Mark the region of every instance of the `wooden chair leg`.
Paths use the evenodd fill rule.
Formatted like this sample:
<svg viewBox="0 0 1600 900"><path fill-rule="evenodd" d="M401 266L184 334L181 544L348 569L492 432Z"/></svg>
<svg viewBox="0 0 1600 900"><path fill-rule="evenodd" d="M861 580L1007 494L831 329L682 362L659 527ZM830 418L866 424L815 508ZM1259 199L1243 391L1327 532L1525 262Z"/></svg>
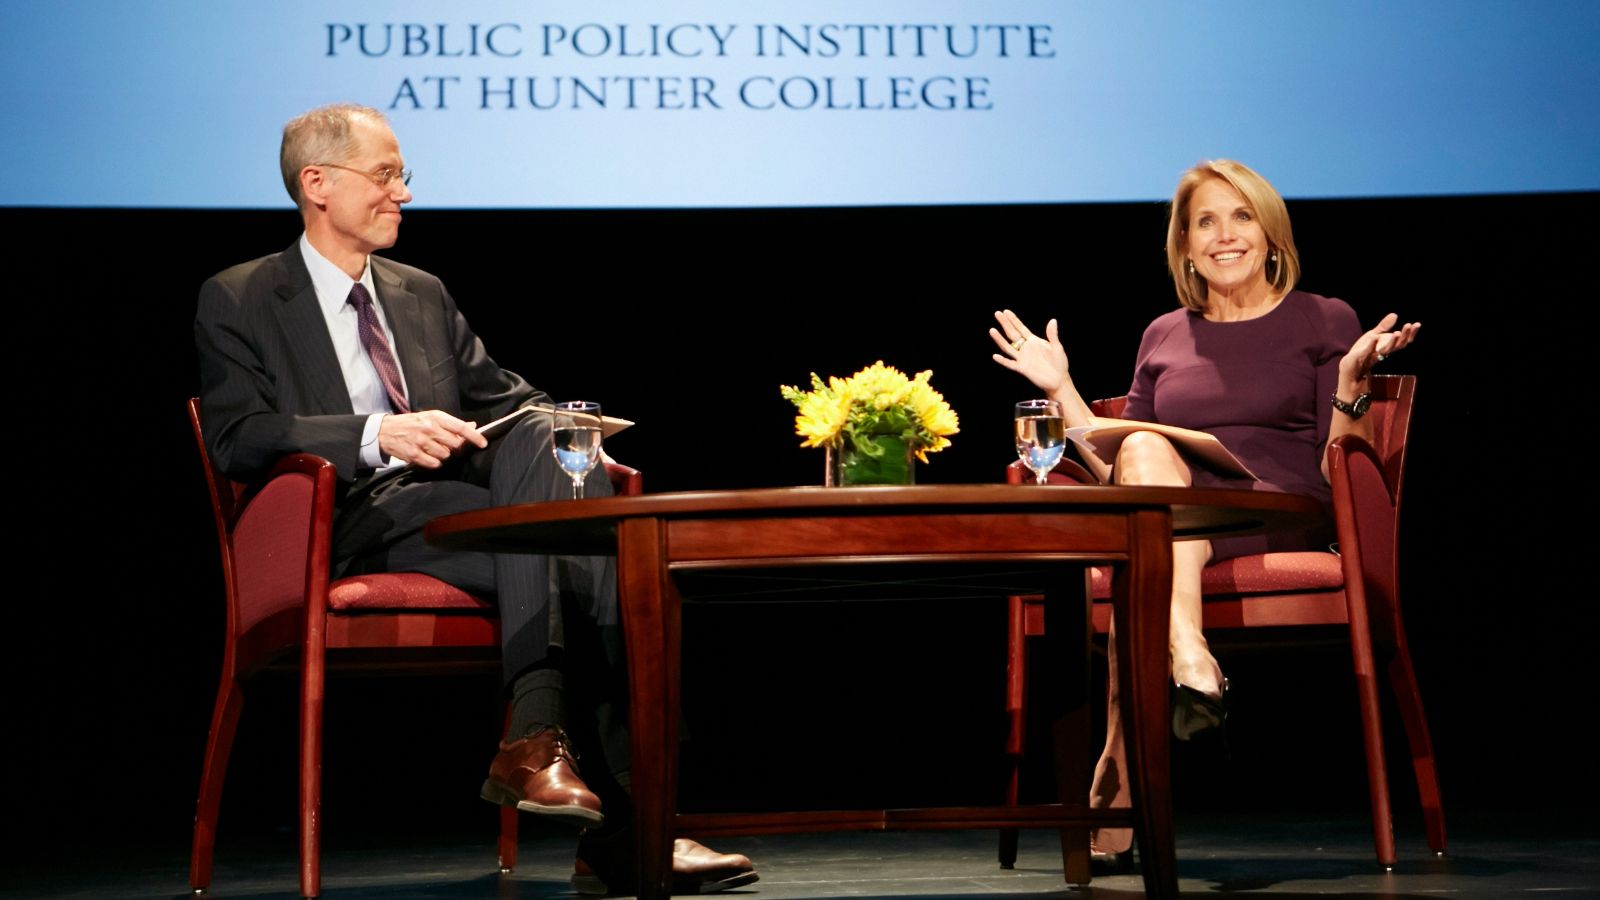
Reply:
<svg viewBox="0 0 1600 900"><path fill-rule="evenodd" d="M324 697L324 661L320 653L307 653L302 662L302 683L300 717L299 796L300 837L300 878L301 896L309 898L320 896L320 805L322 730L322 716Z"/></svg>
<svg viewBox="0 0 1600 900"><path fill-rule="evenodd" d="M500 829L497 847L498 865L501 874L509 874L515 869L517 861L518 841L518 809L513 806L502 806L499 811L500 821ZM504 719L500 734L504 734L509 730L512 717L512 703L508 700L506 704Z"/></svg>
<svg viewBox="0 0 1600 900"><path fill-rule="evenodd" d="M1423 813L1427 842L1433 853L1444 854L1446 847L1446 834L1441 795L1430 736L1414 672L1407 648L1402 643L1387 668L1390 684L1395 696L1407 737Z"/></svg>
<svg viewBox="0 0 1600 900"><path fill-rule="evenodd" d="M1015 828L1001 828L999 832L999 841L998 856L1000 868L1008 870L1014 869L1018 853L1019 839L1019 830Z"/></svg>
<svg viewBox="0 0 1600 900"><path fill-rule="evenodd" d="M1353 667L1358 695L1369 783L1369 791L1376 853L1379 865L1391 870L1397 861L1383 742L1376 669L1364 593L1359 587L1347 584L1347 598Z"/></svg>
<svg viewBox="0 0 1600 900"><path fill-rule="evenodd" d="M1091 603L1087 570L1082 591L1070 590L1055 598L1013 596L1008 598L1007 713L1010 725L1006 747L1010 768L1006 794L1007 805L1019 804L1020 768L1026 749L1026 728L1028 713L1028 637L1043 638L1045 659L1054 661L1042 677L1067 695L1056 700L1062 705L1051 727L1057 789L1060 802L1079 805L1089 793L1087 744L1090 726L1087 693L1092 636ZM1060 832L1065 881L1079 886L1090 881L1088 831L1081 829L1065 829ZM1018 829L999 830L999 861L1002 868L1013 869L1018 852ZM1061 670L1061 665L1074 665L1074 671Z"/></svg>
<svg viewBox="0 0 1600 900"><path fill-rule="evenodd" d="M224 675L220 683L203 762L193 836L190 872L190 886L197 893L206 890L211 882L216 827L231 748L242 710L243 696L237 681L230 675Z"/></svg>
<svg viewBox="0 0 1600 900"><path fill-rule="evenodd" d="M1008 598L1006 684L1006 712L1009 724L1006 747L1009 769L1005 801L1009 807L1019 803L1020 764L1025 750L1025 720L1026 664L1027 658L1024 597L1014 595ZM998 863L1002 869L1014 869L1018 848L1018 829L1004 828L999 831Z"/></svg>
<svg viewBox="0 0 1600 900"><path fill-rule="evenodd" d="M1000 868L1009 870L1014 868L1018 853L1019 839L1019 830L1015 828L1000 828L999 832L998 851L998 860ZM1010 770L1007 785L1005 800L1007 806L1016 806L1019 801L1020 758L1013 756L1008 759Z"/></svg>
<svg viewBox="0 0 1600 900"><path fill-rule="evenodd" d="M500 811L500 832L497 845L499 870L503 874L509 874L515 869L518 849L518 831L517 808L513 806L501 806Z"/></svg>
<svg viewBox="0 0 1600 900"><path fill-rule="evenodd" d="M1379 865L1389 870L1397 863L1397 853L1394 836L1376 685L1371 675L1358 676L1357 688L1360 700L1363 736L1369 781L1369 792L1376 854Z"/></svg>

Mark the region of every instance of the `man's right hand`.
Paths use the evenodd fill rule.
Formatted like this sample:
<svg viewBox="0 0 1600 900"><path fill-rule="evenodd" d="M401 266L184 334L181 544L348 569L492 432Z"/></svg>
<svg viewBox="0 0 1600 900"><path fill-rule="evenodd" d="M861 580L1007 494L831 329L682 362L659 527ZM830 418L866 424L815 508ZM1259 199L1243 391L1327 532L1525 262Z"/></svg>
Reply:
<svg viewBox="0 0 1600 900"><path fill-rule="evenodd" d="M475 423L466 422L440 410L424 410L419 412L385 415L379 423L378 443L380 451L390 458L396 458L424 468L438 468L453 454L469 443L479 448L486 448L488 441L475 429Z"/></svg>

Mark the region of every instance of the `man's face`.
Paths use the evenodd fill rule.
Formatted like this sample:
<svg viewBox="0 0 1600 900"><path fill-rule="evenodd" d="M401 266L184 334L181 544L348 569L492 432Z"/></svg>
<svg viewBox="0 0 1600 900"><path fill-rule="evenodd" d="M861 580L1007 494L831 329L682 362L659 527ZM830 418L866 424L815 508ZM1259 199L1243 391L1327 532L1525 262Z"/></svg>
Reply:
<svg viewBox="0 0 1600 900"><path fill-rule="evenodd" d="M395 178L381 188L367 174L387 169L398 173L404 166L396 138L385 124L362 118L352 122L352 130L357 140L357 153L340 164L348 169L327 167L326 213L332 233L347 249L364 254L393 246L398 237L402 205L411 201L413 196L401 178Z"/></svg>

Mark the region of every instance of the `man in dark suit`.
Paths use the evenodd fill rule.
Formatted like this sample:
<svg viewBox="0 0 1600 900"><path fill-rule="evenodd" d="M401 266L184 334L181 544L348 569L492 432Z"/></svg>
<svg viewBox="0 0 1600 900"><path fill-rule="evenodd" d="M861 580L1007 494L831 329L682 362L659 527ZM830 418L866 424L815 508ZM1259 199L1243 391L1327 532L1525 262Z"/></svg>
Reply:
<svg viewBox="0 0 1600 900"><path fill-rule="evenodd" d="M602 748L617 788L626 791L628 757L614 565L610 559L441 552L422 541L422 527L436 516L489 506L567 497L571 482L553 463L547 417L527 416L492 445L476 427L548 396L494 363L437 277L370 254L395 244L410 179L394 135L378 110L339 104L311 111L286 124L279 158L286 187L301 211L306 231L288 250L225 270L202 286L195 325L201 376L202 420L211 455L232 479L257 480L283 454L311 451L336 464L342 495L333 527L334 575L382 571L422 571L470 591L497 595L502 616L504 672L513 700L512 721L483 785L483 798L584 828L575 882L581 891L631 891L631 841L625 793L610 792L605 803L581 781L564 728L569 681L595 709ZM680 839L674 847L675 893L717 890L757 880L749 860ZM598 468L585 486L590 495L611 492Z"/></svg>

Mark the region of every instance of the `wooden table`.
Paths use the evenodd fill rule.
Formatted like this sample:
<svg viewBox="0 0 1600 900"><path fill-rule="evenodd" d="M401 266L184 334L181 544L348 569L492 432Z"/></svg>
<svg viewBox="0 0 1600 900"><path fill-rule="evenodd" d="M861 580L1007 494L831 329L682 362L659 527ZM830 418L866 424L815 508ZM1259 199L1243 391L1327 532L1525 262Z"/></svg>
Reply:
<svg viewBox="0 0 1600 900"><path fill-rule="evenodd" d="M972 485L844 488L803 488L656 494L491 508L437 519L426 528L427 540L446 548L560 554L618 554L619 599L626 639L631 695L631 780L639 858L639 897L652 899L670 894L671 846L674 834L774 833L790 831L1029 827L1083 828L1133 826L1138 836L1145 888L1150 896L1176 896L1177 884L1170 803L1168 649L1172 541L1299 526L1323 512L1315 500L1283 494L1215 489L1055 486ZM776 567L908 563L1061 565L1063 580L1078 574L1086 563L1112 566L1117 653L1133 808L1098 811L1072 804L790 813L676 815L678 749L681 599L674 576L685 573Z"/></svg>

